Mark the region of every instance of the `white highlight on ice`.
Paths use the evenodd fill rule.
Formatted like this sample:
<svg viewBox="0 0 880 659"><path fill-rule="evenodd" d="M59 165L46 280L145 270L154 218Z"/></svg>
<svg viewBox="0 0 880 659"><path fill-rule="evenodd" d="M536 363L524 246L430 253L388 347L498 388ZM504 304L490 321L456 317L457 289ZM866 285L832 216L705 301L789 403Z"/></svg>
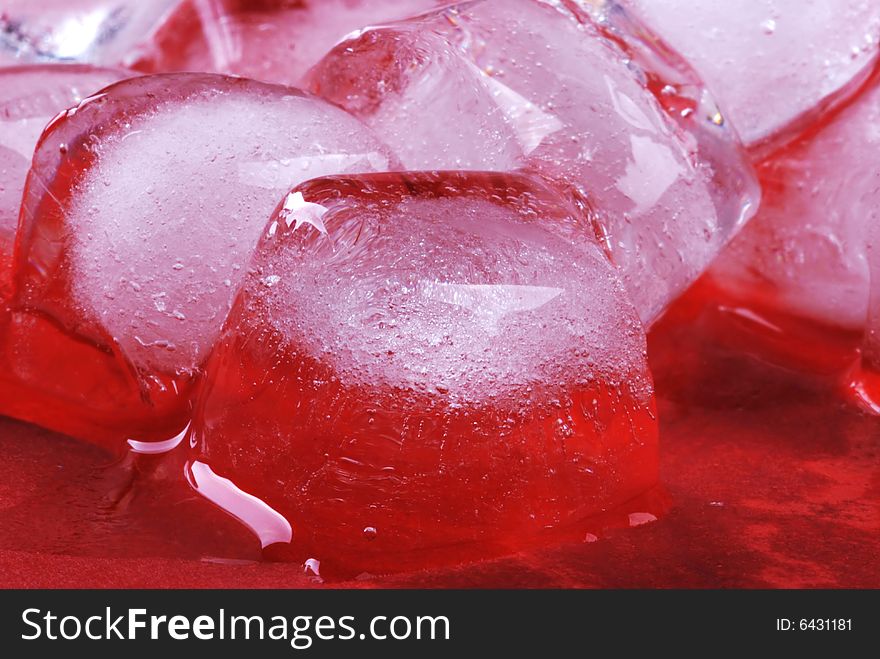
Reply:
<svg viewBox="0 0 880 659"><path fill-rule="evenodd" d="M190 424L188 423L182 431L177 435L167 440L155 442L147 442L130 439L127 441L133 453L153 455L165 453L174 449L183 441L189 430Z"/></svg>
<svg viewBox="0 0 880 659"><path fill-rule="evenodd" d="M293 536L293 530L286 518L260 499L238 488L232 481L216 474L208 465L198 461L192 461L187 468L193 488L201 495L240 521L258 537L263 548L276 543L290 543Z"/></svg>
<svg viewBox="0 0 880 659"><path fill-rule="evenodd" d="M314 227L322 234L326 235L327 231L322 219L328 209L322 205L308 202L304 198L302 192L296 192L288 195L285 200L282 210L284 216L288 227L295 222L294 230L298 230L303 224L308 224Z"/></svg>
<svg viewBox="0 0 880 659"><path fill-rule="evenodd" d="M458 284L431 281L422 281L421 286L421 293L428 298L464 308L483 320L487 329L497 332L500 321L510 314L535 310L545 305L566 291L562 288L537 286L511 285Z"/></svg>

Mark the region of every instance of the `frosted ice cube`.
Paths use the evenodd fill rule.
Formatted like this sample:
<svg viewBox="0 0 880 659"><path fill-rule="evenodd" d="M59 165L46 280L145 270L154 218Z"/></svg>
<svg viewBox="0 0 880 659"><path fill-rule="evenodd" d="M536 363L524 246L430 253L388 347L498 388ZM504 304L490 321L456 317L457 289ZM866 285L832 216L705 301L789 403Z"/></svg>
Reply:
<svg viewBox="0 0 880 659"><path fill-rule="evenodd" d="M361 123L331 105L294 89L209 74L172 74L131 79L107 88L56 119L45 134L34 157L23 204L21 238L16 258L14 319L6 333L12 376L34 387L37 400L52 396L77 403L77 414L109 433L126 394L140 400L124 412L142 414L144 427L169 415L179 422L186 409L185 385L192 380L220 328L265 221L290 184L327 173L383 170L393 162L390 153ZM42 371L33 365L73 343L92 346L75 367L95 376L74 378L62 369ZM83 382L115 381L120 392L99 401ZM31 419L66 430L64 414L35 419ZM37 322L62 335L50 341L31 326Z"/></svg>
<svg viewBox="0 0 880 659"><path fill-rule="evenodd" d="M144 50L134 67L147 72L194 70L233 74L276 83L293 84L346 34L363 27L414 15L441 4L441 0L301 0L297 3L286 0L264 0L258 3L239 0L184 0L152 38L149 47Z"/></svg>
<svg viewBox="0 0 880 659"><path fill-rule="evenodd" d="M375 572L427 566L520 549L566 530L583 539L582 519L621 504L654 485L657 475L656 426L643 331L619 278L576 209L538 180L511 174L436 172L331 177L310 181L293 190L267 227L249 275L207 365L205 386L192 422L193 465L230 480L250 505L255 498L263 504L255 520L235 501L215 502L256 529L268 510L290 522L291 545L273 548L278 556L298 560L317 556L323 569Z"/></svg>
<svg viewBox="0 0 880 659"><path fill-rule="evenodd" d="M727 0L721 2L694 2L690 0L621 0L690 61L701 74L746 143L753 145L777 139L789 123L804 121L843 92L845 96L852 82L867 75L880 53L880 4L875 0Z"/></svg>
<svg viewBox="0 0 880 659"><path fill-rule="evenodd" d="M0 297L7 297L13 246L23 188L33 152L42 130L57 113L80 102L86 97L111 83L127 77L123 71L79 65L34 65L0 69Z"/></svg>
<svg viewBox="0 0 880 659"><path fill-rule="evenodd" d="M848 374L848 389L853 400L869 413L880 416L880 223L875 216L872 222L867 228L866 244L866 253L869 269L869 283L868 308L861 350L861 357Z"/></svg>
<svg viewBox="0 0 880 659"><path fill-rule="evenodd" d="M572 4L523 0L492 2L478 0L459 4L408 21L362 31L339 44L310 72L310 89L359 116L389 144L409 169L534 170L563 187L586 207L622 275L643 321L649 322L704 269L717 252L753 212L760 194L736 139L696 77L673 53L655 49L649 35L612 2L590 14Z"/></svg>
<svg viewBox="0 0 880 659"><path fill-rule="evenodd" d="M834 327L859 330L865 325L870 277L865 245L869 228L880 221L880 156L880 79L876 76L872 84L847 107L760 162L757 168L764 191L760 212L723 253L711 270L713 279L735 297L755 307L779 311Z"/></svg>

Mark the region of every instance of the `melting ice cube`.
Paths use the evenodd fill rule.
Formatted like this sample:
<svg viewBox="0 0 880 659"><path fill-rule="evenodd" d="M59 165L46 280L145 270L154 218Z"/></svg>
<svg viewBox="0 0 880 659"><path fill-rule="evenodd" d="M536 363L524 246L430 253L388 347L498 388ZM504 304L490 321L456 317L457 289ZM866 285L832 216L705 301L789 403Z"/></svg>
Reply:
<svg viewBox="0 0 880 659"><path fill-rule="evenodd" d="M609 1L589 14L585 4L516 0L457 3L414 19L359 31L340 43L310 72L309 88L362 118L396 152L408 169L534 170L579 200L620 270L643 321L650 324L678 293L696 278L756 208L759 192L734 133L727 126L699 79L670 51L656 49L646 29L630 20L617 4Z"/></svg>
<svg viewBox="0 0 880 659"><path fill-rule="evenodd" d="M303 223L297 228L280 206L258 248L254 263L206 369L205 389L193 422L194 461L207 465L287 519L296 531L290 545L273 547L272 556L299 561L319 555L322 569L352 574L431 566L514 550L562 532L583 539L585 518L629 500L656 482L656 429L644 334L617 274L574 206L535 178L520 175L455 172L409 173L326 177L297 186L287 198L320 210L323 232ZM214 501L240 518L236 501Z"/></svg>
<svg viewBox="0 0 880 659"><path fill-rule="evenodd" d="M383 169L394 162L390 153L362 124L339 109L294 89L209 74L175 74L134 78L110 87L59 117L45 135L35 155L23 202L24 221L15 277L16 293L12 300L13 315L3 335L10 385L21 391L4 402L3 411L85 438L143 439L156 433L162 441L178 433L188 414L188 390L219 330L268 218L291 184L321 173ZM285 172L272 186L245 173L257 167ZM314 157L311 167L286 167Z"/></svg>

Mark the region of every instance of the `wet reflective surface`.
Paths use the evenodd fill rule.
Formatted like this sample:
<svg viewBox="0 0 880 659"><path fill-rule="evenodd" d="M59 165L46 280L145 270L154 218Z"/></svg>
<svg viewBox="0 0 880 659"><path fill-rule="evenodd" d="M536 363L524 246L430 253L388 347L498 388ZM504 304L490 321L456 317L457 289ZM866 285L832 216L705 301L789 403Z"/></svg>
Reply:
<svg viewBox="0 0 880 659"><path fill-rule="evenodd" d="M661 423L661 478L672 499L672 508L655 522L588 535L584 542L448 569L333 584L355 587L857 587L880 587L880 571L874 558L880 549L880 423L843 402L825 376L795 374L718 345L721 330L712 319L715 312L697 294L677 305L650 336ZM106 467L111 458L96 449L7 419L0 426L0 445L3 449L0 540L0 572L4 586L109 586L316 587L314 576L298 564L257 563L259 544L249 531L182 485L169 485L168 474L180 464L139 464L137 487L127 489L131 468L124 463ZM121 503L112 504L105 493L114 482Z"/></svg>

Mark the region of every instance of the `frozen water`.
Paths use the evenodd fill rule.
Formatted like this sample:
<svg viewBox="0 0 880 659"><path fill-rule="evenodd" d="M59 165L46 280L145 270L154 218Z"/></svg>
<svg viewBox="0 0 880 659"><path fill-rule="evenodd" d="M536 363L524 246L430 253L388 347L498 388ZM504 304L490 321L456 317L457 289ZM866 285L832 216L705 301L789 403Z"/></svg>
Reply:
<svg viewBox="0 0 880 659"><path fill-rule="evenodd" d="M291 184L328 173L384 170L392 161L389 152L359 122L325 102L290 88L207 74L173 74L130 79L109 88L60 116L46 132L35 155L25 195L14 308L48 318L71 336L66 339L92 343L121 360L117 366L135 377L130 385L145 389L142 398L149 403L152 389L176 390L175 376L193 376L215 339L266 220ZM35 337L32 344L25 320L12 325L21 354L16 364L30 379L34 375L23 364L48 348ZM64 384L63 374L54 374L51 389L77 388L76 380ZM89 393L81 403L86 412L94 401ZM159 377L172 378L158 386Z"/></svg>
<svg viewBox="0 0 880 659"><path fill-rule="evenodd" d="M13 245L23 188L33 152L42 130L57 113L80 102L83 98L124 77L125 73L116 70L97 68L84 65L36 65L0 69L0 291L4 297L10 272Z"/></svg>
<svg viewBox="0 0 880 659"><path fill-rule="evenodd" d="M868 312L866 320L866 331L863 352L867 364L874 371L880 374L880 224L875 210L875 215L867 231L868 240L866 253L869 265L869 274L870 290L868 302Z"/></svg>
<svg viewBox="0 0 880 659"><path fill-rule="evenodd" d="M409 169L532 170L559 184L585 206L621 273L643 321L652 322L672 298L692 281L753 212L759 193L735 137L693 73L672 53L652 49L651 40L612 2L594 17L570 3L512 0L498 3L478 0L459 4L409 21L359 32L338 45L310 73L309 88L360 117L386 141Z"/></svg>
<svg viewBox="0 0 880 659"><path fill-rule="evenodd" d="M868 265L868 282L869 286L865 327L861 349L861 358L847 374L848 380L847 384L851 398L865 410L880 417L880 218L876 209L876 198L880 196L880 185L875 185L873 193L874 201L865 231L866 244L865 255ZM880 165L875 157L874 162L875 181L880 181Z"/></svg>
<svg viewBox="0 0 880 659"><path fill-rule="evenodd" d="M165 14L177 0L63 0L4 0L0 6L0 63L21 62L83 62L106 65L120 65L141 40L160 23Z"/></svg>
<svg viewBox="0 0 880 659"><path fill-rule="evenodd" d="M757 217L742 231L710 271L721 286L743 300L836 327L859 330L864 327L868 302L869 276L866 242L869 229L880 221L880 155L880 82L876 79L853 103L822 126L807 132L757 165L764 192L763 202Z"/></svg>
<svg viewBox="0 0 880 659"><path fill-rule="evenodd" d="M702 75L746 143L755 144L774 138L787 125L828 103L852 81L867 74L880 53L880 4L875 0L732 0L701 2L690 0L621 0L650 25L673 47L683 54Z"/></svg>
<svg viewBox="0 0 880 659"><path fill-rule="evenodd" d="M193 70L233 74L276 83L297 84L304 73L342 38L356 29L394 19L405 18L441 4L441 0L299 0L263 0L256 2L241 0L184 0L154 37L135 67L150 72Z"/></svg>
<svg viewBox="0 0 880 659"><path fill-rule="evenodd" d="M325 174L353 171L381 171L391 163L387 152L360 124L334 108L288 89L236 82L210 77L180 78L183 88L175 87L175 78L136 82L90 103L53 134L74 137L73 131L103 129L94 123L121 110L127 114L124 129L105 133L90 145L97 158L78 183L66 213L70 230L74 298L92 311L137 363L168 370L196 367L212 344L262 227L280 196L292 183ZM123 104L158 87L162 95L135 114Z"/></svg>
<svg viewBox="0 0 880 659"><path fill-rule="evenodd" d="M206 369L206 387L193 421L196 459L287 518L293 529L292 559L317 556L323 564L359 570L391 569L460 559L472 542L488 553L520 547L530 538L621 503L650 487L656 478L656 430L643 331L622 284L577 210L536 179L506 174L437 172L332 177L310 181L293 190L267 228L250 273Z"/></svg>

